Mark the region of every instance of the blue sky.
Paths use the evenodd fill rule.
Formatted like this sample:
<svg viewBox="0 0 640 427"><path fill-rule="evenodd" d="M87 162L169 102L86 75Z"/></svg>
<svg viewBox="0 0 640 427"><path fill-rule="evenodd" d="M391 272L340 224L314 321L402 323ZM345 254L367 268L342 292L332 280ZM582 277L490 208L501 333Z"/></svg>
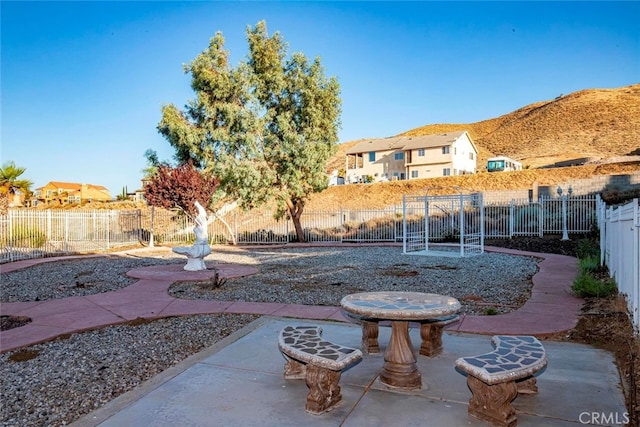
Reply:
<svg viewBox="0 0 640 427"><path fill-rule="evenodd" d="M141 171L146 165L144 153L148 147L157 151L161 159L172 159L172 148L156 131L162 104L173 103L182 108L194 95L182 67L206 48L215 31L223 31L234 67L246 57L246 27L265 19L270 33L279 31L289 45L289 53L300 51L312 58L320 56L327 75L336 77L340 83L343 113L340 141L391 136L423 125L437 123L471 123L503 115L531 103L552 99L559 95L590 88L615 88L640 82L640 2L208 2L204 1L82 2L0 2L1 26L1 159L28 168L23 177L34 181L34 189L54 180L105 185L115 197L126 185L130 191L140 187Z"/></svg>

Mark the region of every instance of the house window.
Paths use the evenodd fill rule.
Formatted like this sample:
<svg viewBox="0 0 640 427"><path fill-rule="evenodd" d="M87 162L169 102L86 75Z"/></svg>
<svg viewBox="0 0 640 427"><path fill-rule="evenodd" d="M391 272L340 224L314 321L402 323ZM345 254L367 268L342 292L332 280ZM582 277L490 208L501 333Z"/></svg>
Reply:
<svg viewBox="0 0 640 427"><path fill-rule="evenodd" d="M375 162L376 158L375 152L369 152L368 154L369 158L369 162Z"/></svg>
<svg viewBox="0 0 640 427"><path fill-rule="evenodd" d="M451 171L450 168L444 168L443 171L443 176L449 176L451 175Z"/></svg>
<svg viewBox="0 0 640 427"><path fill-rule="evenodd" d="M470 160L474 160L474 153L470 152L472 153L469 153L469 158Z"/></svg>
<svg viewBox="0 0 640 427"><path fill-rule="evenodd" d="M404 152L398 152L394 154L394 160L404 160Z"/></svg>
<svg viewBox="0 0 640 427"><path fill-rule="evenodd" d="M442 154L449 154L450 152L450 148L449 146L445 146L443 147L442 148Z"/></svg>
<svg viewBox="0 0 640 427"><path fill-rule="evenodd" d="M412 172L411 170L411 178L418 178L418 174L419 175L417 170L413 170Z"/></svg>
<svg viewBox="0 0 640 427"><path fill-rule="evenodd" d="M418 149L418 156L421 157L425 156L425 149L421 148L422 149Z"/></svg>

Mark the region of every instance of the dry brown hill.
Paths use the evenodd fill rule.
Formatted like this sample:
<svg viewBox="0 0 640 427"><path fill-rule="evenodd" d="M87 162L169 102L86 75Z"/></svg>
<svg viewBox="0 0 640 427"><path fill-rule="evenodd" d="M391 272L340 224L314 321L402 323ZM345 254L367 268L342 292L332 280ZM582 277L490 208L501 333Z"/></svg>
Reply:
<svg viewBox="0 0 640 427"><path fill-rule="evenodd" d="M431 195L452 194L452 186L469 191L492 191L522 189L530 189L535 181L542 186L555 186L579 179L584 179L599 175L631 174L640 170L640 163L634 162L596 165L591 165L545 169L530 169L513 172L491 173L486 172L468 175L386 182L370 184L352 184L336 186L332 186L320 193L312 195L306 206L308 210L347 209L372 209L401 204L403 194L420 195L427 194Z"/></svg>
<svg viewBox="0 0 640 427"><path fill-rule="evenodd" d="M586 157L605 158L640 153L640 83L634 85L612 89L591 89L575 92L552 100L535 103L499 117L468 124L432 124L413 129L401 134L407 136L427 135L467 129L479 149L478 164L481 171L488 157L495 155L505 155L521 161L525 167L538 167L550 165L560 161ZM344 168L344 152L358 141L340 144L338 152L329 165L329 170Z"/></svg>

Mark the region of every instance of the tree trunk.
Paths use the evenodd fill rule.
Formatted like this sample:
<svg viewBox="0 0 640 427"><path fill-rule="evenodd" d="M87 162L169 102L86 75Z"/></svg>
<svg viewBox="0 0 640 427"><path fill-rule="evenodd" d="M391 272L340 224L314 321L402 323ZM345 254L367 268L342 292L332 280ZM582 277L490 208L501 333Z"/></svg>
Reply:
<svg viewBox="0 0 640 427"><path fill-rule="evenodd" d="M300 200L293 201L290 199L286 202L293 222L296 233L297 238L299 242L307 242L300 222L300 218L302 214L304 207L304 201Z"/></svg>
<svg viewBox="0 0 640 427"><path fill-rule="evenodd" d="M8 194L6 193L0 193L0 215L6 215L8 212L8 207L9 203Z"/></svg>
<svg viewBox="0 0 640 427"><path fill-rule="evenodd" d="M217 214L218 213L214 213L214 219L217 219L223 223L227 229L230 238L232 242L232 245L237 245L237 242L235 234L232 229L228 223L222 216Z"/></svg>

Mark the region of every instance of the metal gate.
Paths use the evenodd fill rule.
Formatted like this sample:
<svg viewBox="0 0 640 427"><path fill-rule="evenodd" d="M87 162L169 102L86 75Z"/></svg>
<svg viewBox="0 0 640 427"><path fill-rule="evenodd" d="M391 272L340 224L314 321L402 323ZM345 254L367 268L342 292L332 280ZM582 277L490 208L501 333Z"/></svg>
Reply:
<svg viewBox="0 0 640 427"><path fill-rule="evenodd" d="M454 195L432 196L403 196L403 253L418 253L434 255L465 256L484 253L484 209L482 193L463 194Z"/></svg>

